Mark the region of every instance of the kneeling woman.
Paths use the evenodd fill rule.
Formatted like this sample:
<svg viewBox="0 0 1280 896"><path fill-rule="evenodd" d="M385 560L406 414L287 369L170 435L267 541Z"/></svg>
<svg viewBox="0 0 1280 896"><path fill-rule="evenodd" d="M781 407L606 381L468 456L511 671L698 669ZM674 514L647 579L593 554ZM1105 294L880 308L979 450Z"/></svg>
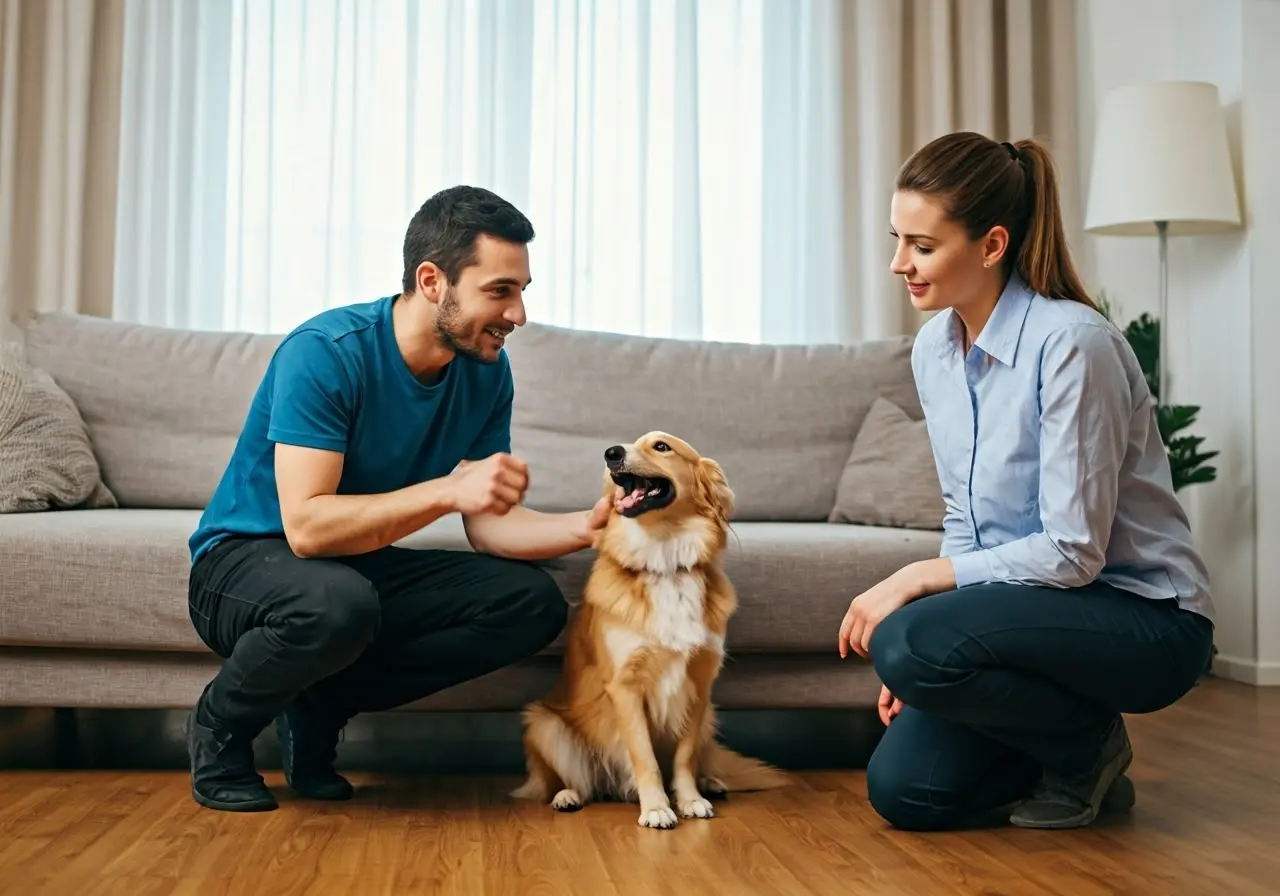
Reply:
<svg viewBox="0 0 1280 896"><path fill-rule="evenodd" d="M869 801L888 822L903 829L930 830L977 824L994 813L1024 827L1063 828L1088 825L1106 808L1126 809L1135 797L1126 772L1133 754L1121 714L1153 712L1180 700L1206 668L1212 649L1213 611L1205 567L1194 547L1187 517L1176 499L1148 385L1124 336L1095 308L1072 266L1061 222L1055 171L1047 151L1036 142L998 143L980 135L956 132L924 146L901 168L890 212L896 247L891 269L904 277L916 308L937 312L918 333L911 360L946 504L941 558L910 565L853 600L839 632L840 653L868 656L883 683L881 717L889 726L867 769Z"/></svg>

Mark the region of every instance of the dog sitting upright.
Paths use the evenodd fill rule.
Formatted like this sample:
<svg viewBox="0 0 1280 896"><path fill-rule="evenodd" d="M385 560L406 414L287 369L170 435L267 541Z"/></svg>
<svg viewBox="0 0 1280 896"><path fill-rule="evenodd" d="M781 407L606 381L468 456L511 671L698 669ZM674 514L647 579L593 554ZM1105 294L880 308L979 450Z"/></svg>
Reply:
<svg viewBox="0 0 1280 896"><path fill-rule="evenodd" d="M715 742L716 722L710 693L723 663L726 626L737 605L736 594L721 565L735 498L719 465L674 436L653 431L630 446L612 446L606 452L605 495L614 495L616 511L596 540L597 555L581 604L568 630L562 675L548 696L526 707L524 743L529 778L511 796L550 802L556 810L576 810L595 798L639 801L641 826L671 828L678 822L663 781L669 781L679 814L687 818L711 818L714 810L705 796L781 786L788 777L764 763L737 754Z"/></svg>

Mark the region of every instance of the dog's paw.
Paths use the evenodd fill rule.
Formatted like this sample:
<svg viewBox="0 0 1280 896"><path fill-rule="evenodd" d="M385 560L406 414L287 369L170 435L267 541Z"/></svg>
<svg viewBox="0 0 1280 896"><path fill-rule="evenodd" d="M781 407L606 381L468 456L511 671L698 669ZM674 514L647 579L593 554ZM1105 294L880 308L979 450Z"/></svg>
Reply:
<svg viewBox="0 0 1280 896"><path fill-rule="evenodd" d="M713 817L714 813L711 803L700 795L692 799L679 801L678 805L681 815L686 818L701 818L708 819Z"/></svg>
<svg viewBox="0 0 1280 896"><path fill-rule="evenodd" d="M563 789L557 793L551 802L551 807L558 811L565 812L577 811L583 807L583 801L578 792L572 789Z"/></svg>
<svg viewBox="0 0 1280 896"><path fill-rule="evenodd" d="M642 806L638 821L641 826L653 828L668 829L675 827L677 823L677 817L675 811L668 806L645 810Z"/></svg>
<svg viewBox="0 0 1280 896"><path fill-rule="evenodd" d="M720 780L714 777L703 777L698 780L698 789L704 796L712 798L722 798L726 796L728 792L727 786Z"/></svg>

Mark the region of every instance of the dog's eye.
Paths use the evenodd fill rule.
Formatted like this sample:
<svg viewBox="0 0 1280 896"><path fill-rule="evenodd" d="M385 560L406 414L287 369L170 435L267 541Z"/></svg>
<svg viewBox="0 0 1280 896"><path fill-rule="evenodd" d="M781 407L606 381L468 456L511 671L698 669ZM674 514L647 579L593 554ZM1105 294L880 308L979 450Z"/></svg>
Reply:
<svg viewBox="0 0 1280 896"><path fill-rule="evenodd" d="M660 441L654 443L653 447L655 451L662 452L667 452L672 451L670 447L667 443Z"/></svg>

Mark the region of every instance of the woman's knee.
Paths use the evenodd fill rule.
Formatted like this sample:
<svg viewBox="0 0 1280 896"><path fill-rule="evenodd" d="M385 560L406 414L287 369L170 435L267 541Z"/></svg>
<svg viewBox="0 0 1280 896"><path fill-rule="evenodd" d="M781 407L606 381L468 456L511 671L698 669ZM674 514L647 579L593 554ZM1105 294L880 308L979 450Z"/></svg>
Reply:
<svg viewBox="0 0 1280 896"><path fill-rule="evenodd" d="M872 633L869 648L871 662L880 680L898 698L910 704L920 685L928 678L936 676L937 667L924 659L917 647L916 629L919 623L919 614L906 612L909 607L892 613L880 622Z"/></svg>
<svg viewBox="0 0 1280 896"><path fill-rule="evenodd" d="M951 812L943 808L933 806L928 796L929 782L920 777L920 769L913 764L900 761L899 757L878 749L873 754L867 768L866 777L868 800L875 812L892 827L902 830L920 832L946 829L954 823Z"/></svg>

